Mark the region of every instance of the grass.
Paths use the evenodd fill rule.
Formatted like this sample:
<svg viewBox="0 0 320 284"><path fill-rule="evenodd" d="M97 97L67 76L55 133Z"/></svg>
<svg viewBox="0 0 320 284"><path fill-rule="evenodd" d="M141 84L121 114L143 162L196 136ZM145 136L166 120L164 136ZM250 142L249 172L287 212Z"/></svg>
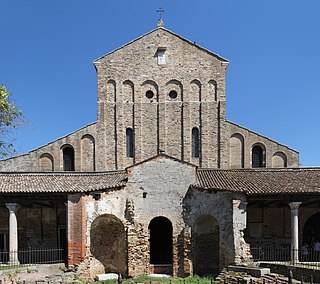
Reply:
<svg viewBox="0 0 320 284"><path fill-rule="evenodd" d="M212 278L210 277L201 277L197 276L197 275L185 278L175 277L152 277L147 275L143 275L136 278L124 279L123 279L122 283L125 284L145 283L148 284L160 284L165 283L170 284L210 284L214 282ZM117 280L115 278L114 280L89 282L92 284L94 283L96 284L100 283L117 284Z"/></svg>

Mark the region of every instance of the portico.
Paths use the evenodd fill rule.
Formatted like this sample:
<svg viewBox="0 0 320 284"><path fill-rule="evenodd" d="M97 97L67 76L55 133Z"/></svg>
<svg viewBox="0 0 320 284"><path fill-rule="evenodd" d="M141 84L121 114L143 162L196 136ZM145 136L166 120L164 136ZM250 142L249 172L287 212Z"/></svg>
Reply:
<svg viewBox="0 0 320 284"><path fill-rule="evenodd" d="M27 263L40 262L48 261L46 251L56 251L50 255L61 259L63 255L62 250L66 252L66 229L67 231L66 216L65 195L60 195L32 194L28 195L22 194L19 195L10 194L0 197L0 231L1 263L15 266L20 264ZM61 248L61 252L57 250Z"/></svg>

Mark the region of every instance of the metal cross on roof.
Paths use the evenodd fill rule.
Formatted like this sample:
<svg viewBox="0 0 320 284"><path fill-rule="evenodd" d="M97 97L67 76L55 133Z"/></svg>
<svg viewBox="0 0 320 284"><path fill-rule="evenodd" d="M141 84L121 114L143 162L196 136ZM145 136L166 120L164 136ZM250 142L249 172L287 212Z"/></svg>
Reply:
<svg viewBox="0 0 320 284"><path fill-rule="evenodd" d="M160 15L159 19L162 19L162 14L164 11L165 10L161 7L156 10Z"/></svg>

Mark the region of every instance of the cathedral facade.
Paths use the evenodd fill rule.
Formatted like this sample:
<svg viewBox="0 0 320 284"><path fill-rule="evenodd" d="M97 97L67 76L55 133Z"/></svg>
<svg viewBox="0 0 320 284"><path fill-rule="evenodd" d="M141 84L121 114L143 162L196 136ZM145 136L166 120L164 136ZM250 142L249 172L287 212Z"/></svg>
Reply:
<svg viewBox="0 0 320 284"><path fill-rule="evenodd" d="M302 241L308 238L303 231L306 225L312 228L314 237L320 235L316 225L318 221L319 169L299 169L299 152L227 120L226 115L226 73L229 62L220 56L160 26L156 29L95 60L94 65L97 71L98 91L97 121L61 138L23 155L0 161L1 214L0 223L0 250L14 251L28 247L62 247L65 252L65 262L90 279L102 272L116 272L126 276L154 273L167 273L181 276L215 274L228 264L240 264L252 260L250 245L273 244L298 249ZM294 215L302 219L302 225L291 226ZM11 262L17 261L18 256L11 255ZM276 228L272 225L275 217L278 221Z"/></svg>

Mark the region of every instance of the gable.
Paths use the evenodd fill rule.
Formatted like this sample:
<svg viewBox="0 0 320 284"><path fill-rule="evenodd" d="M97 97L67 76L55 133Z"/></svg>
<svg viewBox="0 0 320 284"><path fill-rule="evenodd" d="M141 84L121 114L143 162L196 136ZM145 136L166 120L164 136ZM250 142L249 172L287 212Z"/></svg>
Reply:
<svg viewBox="0 0 320 284"><path fill-rule="evenodd" d="M172 192L180 193L182 197L192 183L196 182L196 173L197 167L189 163L186 163L165 155L159 155L137 164L128 168L127 167L128 179L128 184L134 184L138 188L143 188L149 192L159 193Z"/></svg>
<svg viewBox="0 0 320 284"><path fill-rule="evenodd" d="M157 28L149 33L101 57L94 61L94 64L97 69L99 74L104 73L112 79L119 77L137 81L137 77L141 83L151 78L157 80L160 76L167 76L168 81L173 79L180 80L186 78L195 79L208 77L208 80L216 79L217 74L224 74L228 61L220 56L205 49L163 28ZM165 63L162 62L164 57Z"/></svg>
<svg viewBox="0 0 320 284"><path fill-rule="evenodd" d="M181 43L185 43L195 48L216 58L222 62L224 62L228 63L228 60L213 52L196 44L195 42L192 42L184 38L177 34L173 33L173 32L162 27L159 27L137 38L126 44L94 60L94 63L98 63L103 61L104 60L108 57L122 50L126 50L129 48L127 47L132 48L131 45L137 45L137 42L142 41L146 42L147 41L148 41L150 37L151 39L156 35L157 37L166 36L168 36L167 37L171 35L171 39L176 41L174 42L178 43L180 41ZM165 38L163 38L158 41L155 42L162 43L164 43ZM161 44L159 45L161 48Z"/></svg>

